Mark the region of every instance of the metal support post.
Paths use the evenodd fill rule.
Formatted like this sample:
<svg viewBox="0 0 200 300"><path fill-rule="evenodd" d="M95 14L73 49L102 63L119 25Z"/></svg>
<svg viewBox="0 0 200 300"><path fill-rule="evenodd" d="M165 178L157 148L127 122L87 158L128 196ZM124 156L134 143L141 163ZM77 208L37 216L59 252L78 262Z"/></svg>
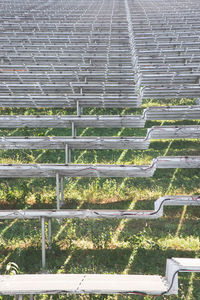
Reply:
<svg viewBox="0 0 200 300"><path fill-rule="evenodd" d="M65 147L65 164L68 164L69 162L69 150L70 150L68 146L68 144L66 144Z"/></svg>
<svg viewBox="0 0 200 300"><path fill-rule="evenodd" d="M45 219L43 216L41 219L42 238L42 268L45 269L46 265L46 261L45 246Z"/></svg>
<svg viewBox="0 0 200 300"><path fill-rule="evenodd" d="M81 113L79 101L77 99L77 116L80 116Z"/></svg>
<svg viewBox="0 0 200 300"><path fill-rule="evenodd" d="M62 208L62 206L64 202L64 185L63 176L61 176L60 180L61 194L61 200L60 205Z"/></svg>
<svg viewBox="0 0 200 300"><path fill-rule="evenodd" d="M69 154L70 156L71 158L71 152L70 154L71 148L70 150L67 143L65 146L65 164L68 164L69 162ZM68 180L68 177L65 177L66 181Z"/></svg>
<svg viewBox="0 0 200 300"><path fill-rule="evenodd" d="M56 187L57 201L57 209L60 209L60 190L59 179L59 175L60 174L56 173Z"/></svg>
<svg viewBox="0 0 200 300"><path fill-rule="evenodd" d="M76 129L75 124L76 123L72 122L72 137L75 137L76 135Z"/></svg>
<svg viewBox="0 0 200 300"><path fill-rule="evenodd" d="M76 137L76 128L74 122L72 122L72 137ZM69 149L69 163L71 163L71 149Z"/></svg>
<svg viewBox="0 0 200 300"><path fill-rule="evenodd" d="M49 245L49 249L51 249L52 245L52 221L50 217L48 220L48 237Z"/></svg>

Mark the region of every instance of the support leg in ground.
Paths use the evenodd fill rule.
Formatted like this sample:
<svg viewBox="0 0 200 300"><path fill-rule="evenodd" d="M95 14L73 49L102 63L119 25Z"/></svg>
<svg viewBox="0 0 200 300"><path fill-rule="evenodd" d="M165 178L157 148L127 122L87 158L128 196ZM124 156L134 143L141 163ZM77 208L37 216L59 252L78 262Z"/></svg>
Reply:
<svg viewBox="0 0 200 300"><path fill-rule="evenodd" d="M70 151L68 144L66 144L65 147L65 164L68 164L69 162L69 149Z"/></svg>
<svg viewBox="0 0 200 300"><path fill-rule="evenodd" d="M42 268L45 269L46 265L46 259L45 246L46 242L45 244L45 219L43 216L41 219L41 223L42 239Z"/></svg>
<svg viewBox="0 0 200 300"><path fill-rule="evenodd" d="M75 124L76 123L72 122L72 137L75 137L76 135L76 129Z"/></svg>
<svg viewBox="0 0 200 300"><path fill-rule="evenodd" d="M71 149L69 149L69 147L66 143L65 148L65 164L68 164L69 162L69 157L71 160L71 152L70 154ZM68 178L69 177L65 177L67 183Z"/></svg>
<svg viewBox="0 0 200 300"><path fill-rule="evenodd" d="M77 101L77 116L80 116L81 112L81 109L79 101Z"/></svg>
<svg viewBox="0 0 200 300"><path fill-rule="evenodd" d="M49 249L51 249L52 245L52 221L50 217L48 220L48 237L49 245Z"/></svg>
<svg viewBox="0 0 200 300"><path fill-rule="evenodd" d="M63 176L61 176L60 180L61 194L61 200L60 205L62 208L64 201L64 183Z"/></svg>
<svg viewBox="0 0 200 300"><path fill-rule="evenodd" d="M71 150L67 144L65 146L65 164L67 164L71 163Z"/></svg>
<svg viewBox="0 0 200 300"><path fill-rule="evenodd" d="M60 209L60 184L59 179L59 175L57 172L56 177L56 188L57 202L57 209Z"/></svg>

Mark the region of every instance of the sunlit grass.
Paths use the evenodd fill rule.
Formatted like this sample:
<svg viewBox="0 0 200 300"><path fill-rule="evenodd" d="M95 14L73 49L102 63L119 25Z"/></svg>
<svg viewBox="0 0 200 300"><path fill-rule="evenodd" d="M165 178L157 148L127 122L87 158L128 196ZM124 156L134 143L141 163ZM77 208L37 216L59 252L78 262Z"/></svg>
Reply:
<svg viewBox="0 0 200 300"><path fill-rule="evenodd" d="M188 236L186 237L178 237L176 236L174 237L170 235L169 234L166 238L158 240L158 245L159 245L163 248L169 248L178 250L195 251L199 251L200 249L200 242L199 237Z"/></svg>

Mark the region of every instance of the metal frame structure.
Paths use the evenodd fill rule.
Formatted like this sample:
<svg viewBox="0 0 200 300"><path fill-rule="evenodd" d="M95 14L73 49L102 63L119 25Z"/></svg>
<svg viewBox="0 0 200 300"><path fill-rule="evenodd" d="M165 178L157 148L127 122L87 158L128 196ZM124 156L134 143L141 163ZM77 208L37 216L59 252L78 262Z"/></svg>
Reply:
<svg viewBox="0 0 200 300"><path fill-rule="evenodd" d="M74 106L77 99L83 102L83 106L118 107L140 107L143 98L166 98L199 97L200 92L199 81L200 76L199 33L200 28L199 19L200 12L197 0L191 0L189 6L186 2L155 0L150 1L113 0L109 3L97 0L90 3L86 0L72 2L68 0L66 4L62 1L45 4L36 1L36 6L33 10L29 1L25 5L22 1L16 6L12 1L8 1L1 15L2 19L0 41L2 45L0 61L0 78L3 82L0 86L0 95L4 96L13 95L17 97L30 95L30 99L37 95L49 97L65 94L66 99L71 98L63 105ZM28 17L24 11L24 7L31 11ZM17 18L13 16L13 10ZM99 98L99 103L95 102Z"/></svg>
<svg viewBox="0 0 200 300"><path fill-rule="evenodd" d="M81 109L78 105L77 115L9 115L0 115L0 128L14 128L18 127L20 128L27 127L31 128L38 127L42 127L61 128L72 127L72 136L76 135L75 129L78 128L90 127L103 128L119 128L123 127L128 128L141 128L145 126L146 121L155 120L183 120L200 119L200 106L195 105L193 106L186 106L156 107L150 107L144 110L142 115L79 115Z"/></svg>
<svg viewBox="0 0 200 300"><path fill-rule="evenodd" d="M60 210L64 197L63 190L64 176L109 177L145 177L152 176L157 168L200 168L200 156L178 157L157 157L149 166L122 165L71 165L71 149L147 149L151 139L200 138L199 126L173 126L153 127L148 129L146 137L137 138L133 137L120 138L76 137L76 129L87 127L112 128L143 128L148 120L200 120L200 104L189 106L148 107L141 115L83 115L83 107L106 108L134 108L141 107L143 99L170 99L183 97L198 98L200 94L200 57L199 53L200 9L198 0L183 1L179 0L133 0L90 0L47 1L43 0L28 1L20 0L0 0L0 4L4 9L0 10L0 42L1 46L0 65L0 107L65 108L75 107L77 115L40 115L34 116L6 115L0 116L0 128L41 127L72 128L72 137L45 137L35 138L1 137L0 142L0 149L36 149L40 148L57 149L65 149L65 165L0 165L0 177L55 177L57 192L57 210L0 211L0 219L40 218L42 230L42 266L45 267L46 258L45 219L48 219L48 231L49 247L51 247L51 218L76 218L157 218L163 215L163 205L200 205L200 196L177 196L163 197L157 200L153 211ZM24 294L30 294L30 300L38 293L122 293L160 294L176 294L178 290L178 272L200 271L200 259L177 259L167 260L166 277L109 275L43 275L0 276L0 294L10 294L21 300ZM34 291L25 287L29 285L36 282ZM109 282L109 287L105 289L105 283Z"/></svg>
<svg viewBox="0 0 200 300"><path fill-rule="evenodd" d="M149 165L115 165L93 164L0 164L0 178L9 178L32 177L53 177L57 176L84 177L152 177L156 169L181 168L200 168L200 156L163 156L152 160L152 163Z"/></svg>
<svg viewBox="0 0 200 300"><path fill-rule="evenodd" d="M7 137L0 137L0 149L59 149L66 150L66 158L65 162L69 163L68 154L69 149L148 149L150 144L151 140L162 139L200 139L200 125L183 125L181 126L154 126L151 128L147 129L147 133L145 137L89 137L91 136L83 137L78 136L70 137L65 136L59 137L56 136L52 137L43 136L37 137L32 136L22 137L9 136Z"/></svg>
<svg viewBox="0 0 200 300"><path fill-rule="evenodd" d="M152 177L156 169L181 168L200 168L200 156L193 156L183 157L174 156L169 157L165 156L154 159L150 165L102 165L66 164L0 164L0 178L40 177L56 177L56 183L57 207L58 210L63 203L64 191L63 193L64 183L63 177L131 177ZM70 160L69 159L69 149L67 146L66 159Z"/></svg>
<svg viewBox="0 0 200 300"><path fill-rule="evenodd" d="M92 209L84 209L80 210L74 209L59 209L58 206L56 210L44 210L46 209L38 210L6 210L0 211L0 219L4 220L21 219L41 219L42 249L42 268L45 269L46 267L46 233L45 235L46 219L48 222L48 246L51 250L52 242L52 219L76 218L83 219L103 219L108 218L131 219L155 219L159 218L163 216L163 212L164 206L200 206L200 195L198 196L169 196L161 197L155 201L154 206L154 210L116 210Z"/></svg>

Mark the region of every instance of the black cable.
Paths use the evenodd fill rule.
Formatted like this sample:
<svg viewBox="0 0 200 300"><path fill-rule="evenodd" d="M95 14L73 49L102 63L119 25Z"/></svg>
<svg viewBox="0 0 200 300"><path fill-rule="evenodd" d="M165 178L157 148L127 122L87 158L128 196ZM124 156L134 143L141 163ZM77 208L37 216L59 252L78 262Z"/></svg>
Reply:
<svg viewBox="0 0 200 300"><path fill-rule="evenodd" d="M174 199L166 198L168 199L164 199L160 204L159 208L155 211L152 212L148 215L154 215L158 213L163 205L164 202L173 200ZM128 213L126 213L122 215L126 215L130 214L131 212L130 210L130 213L126 212Z"/></svg>
<svg viewBox="0 0 200 300"><path fill-rule="evenodd" d="M157 214L160 210L163 205L163 203L167 201L171 201L173 199L167 198L168 199L164 199L160 204L159 208L155 211L149 214L152 215Z"/></svg>
<svg viewBox="0 0 200 300"><path fill-rule="evenodd" d="M165 291L158 295L151 295L154 296L162 296L168 293L171 289L173 285L176 274L180 272L186 272L186 271L190 272L193 270L182 269L178 269L173 275L169 288ZM144 296L146 295L150 295L144 292L134 291L133 291L129 293L144 295Z"/></svg>
<svg viewBox="0 0 200 300"><path fill-rule="evenodd" d="M161 203L158 209L156 209L158 210L151 213L149 214L152 215L157 214L160 210L162 206L165 201L170 201L174 199L169 199L171 198L167 199L164 199ZM199 196L196 200L200 200Z"/></svg>
<svg viewBox="0 0 200 300"><path fill-rule="evenodd" d="M191 270L179 269L173 274L173 275L170 286L169 286L168 290L162 293L161 295L163 295L167 293L171 290L172 286L173 286L174 280L175 277L178 272L190 271Z"/></svg>

